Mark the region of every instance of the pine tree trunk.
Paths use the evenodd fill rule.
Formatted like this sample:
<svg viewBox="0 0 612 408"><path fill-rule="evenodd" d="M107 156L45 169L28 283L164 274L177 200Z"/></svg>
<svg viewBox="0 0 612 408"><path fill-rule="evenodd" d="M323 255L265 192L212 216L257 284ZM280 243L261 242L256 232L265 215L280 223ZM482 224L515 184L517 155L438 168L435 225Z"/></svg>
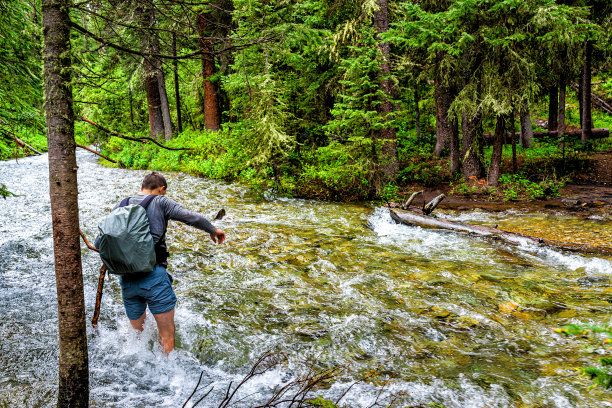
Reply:
<svg viewBox="0 0 612 408"><path fill-rule="evenodd" d="M182 128L181 103L180 92L179 80L178 67L178 60L174 59L173 63L175 94L175 98L177 118L177 127L178 133L182 133L183 129ZM173 33L173 43L172 48L173 54L176 58L177 53L176 44L176 35L177 34Z"/></svg>
<svg viewBox="0 0 612 408"><path fill-rule="evenodd" d="M592 46L592 42L587 40L584 46L584 61L582 81L581 80L582 86L582 110L581 121L582 133L581 138L583 141L589 139L591 135L591 129L593 128L592 109L591 98L592 94L591 73Z"/></svg>
<svg viewBox="0 0 612 408"><path fill-rule="evenodd" d="M166 140L172 139L173 135L172 124L171 120L170 109L165 82L165 78L161 64L161 60L157 70L157 76L156 74L159 89L161 109L164 127L164 132Z"/></svg>
<svg viewBox="0 0 612 408"><path fill-rule="evenodd" d="M482 122L482 118L480 114L475 117L467 117L465 114L462 120L462 157L464 157L463 164L463 175L466 180L471 177L480 178L484 175L484 167L482 163L481 157L483 157L483 147L484 143L483 139Z"/></svg>
<svg viewBox="0 0 612 408"><path fill-rule="evenodd" d="M528 148L531 146L533 139L533 128L531 119L529 109L523 109L520 114L520 126L521 144L524 148Z"/></svg>
<svg viewBox="0 0 612 408"><path fill-rule="evenodd" d="M156 75L155 74L155 70L150 68L149 63L145 62L145 88L147 101L147 105L151 137L158 138L165 134L163 117L161 110L161 98L159 92L159 88Z"/></svg>
<svg viewBox="0 0 612 408"><path fill-rule="evenodd" d="M209 130L218 131L221 126L221 113L219 103L218 87L216 82L209 80L216 72L214 53L214 43L205 37L210 36L208 24L205 13L198 14L198 25L200 40L200 47L202 54L202 69L204 93L204 102L205 128Z"/></svg>
<svg viewBox="0 0 612 408"><path fill-rule="evenodd" d="M451 104L454 98L454 94L449 87L445 85L443 75L439 67L442 59L441 55L436 56L436 67L434 89L436 112L436 143L434 151L434 156L441 157L444 149L450 147L452 134L452 124L448 117L448 113Z"/></svg>
<svg viewBox="0 0 612 408"><path fill-rule="evenodd" d="M578 81L577 93L576 95L579 105L579 111L580 129L584 128L583 127L584 110L583 103L583 97L584 67L584 63L581 69L580 77L580 81Z"/></svg>
<svg viewBox="0 0 612 408"><path fill-rule="evenodd" d="M458 120L452 118L451 122L451 126L450 151L450 166L451 174L459 173L461 170L460 149L459 138Z"/></svg>
<svg viewBox="0 0 612 408"><path fill-rule="evenodd" d="M391 73L390 64L390 46L388 42L383 42L377 35L378 46L382 55L383 61L379 68L379 76L381 83L380 87L385 96L385 100L381 103L377 105L377 111L383 118L387 125L378 132L378 136L382 143L381 150L381 160L380 164L384 178L388 180L394 179L399 172L399 167L396 136L396 131L389 122L391 121L394 110L394 106L392 102L395 92L393 86L393 82L390 77ZM379 8L374 15L374 25L376 30L379 35L388 31L389 24L388 15L388 5L387 0L376 0Z"/></svg>
<svg viewBox="0 0 612 408"><path fill-rule="evenodd" d="M161 98L157 75L157 62L155 58L148 56L143 59L144 80L151 137L158 138L165 134L164 121L161 108ZM149 3L140 3L136 2L135 13L143 30L142 37L143 51L146 53L153 53L157 47L154 40L154 36L151 32L150 28L154 27L155 21L154 10Z"/></svg>
<svg viewBox="0 0 612 408"><path fill-rule="evenodd" d="M493 149L491 159L491 164L489 169L488 182L489 185L495 187L498 185L500 175L500 171L503 147L504 138L505 130L505 117L501 115L497 117L495 133L494 138Z"/></svg>
<svg viewBox="0 0 612 408"><path fill-rule="evenodd" d="M420 140L421 136L420 119L420 110L419 106L420 98L418 86L419 87L418 83L417 82L415 85L414 95L415 111L415 118L416 136L417 140Z"/></svg>
<svg viewBox="0 0 612 408"><path fill-rule="evenodd" d="M557 130L558 126L558 86L551 86L549 89L549 104L548 127L549 131Z"/></svg>
<svg viewBox="0 0 612 408"><path fill-rule="evenodd" d="M565 74L561 74L559 81L559 91L558 114L558 119L557 128L560 132L559 135L561 136L565 130L565 111L566 89L566 79Z"/></svg>
<svg viewBox="0 0 612 408"><path fill-rule="evenodd" d="M57 0L43 0L44 68L45 106L47 126L50 195L51 203L58 310L59 344L60 349L58 407L87 407L89 398L88 359L79 228L77 173L74 133L74 114L72 104L69 1Z"/></svg>
<svg viewBox="0 0 612 408"><path fill-rule="evenodd" d="M154 73L157 83L159 95L160 107L162 118L164 133L166 140L170 140L173 135L169 103L166 88L162 62L160 58L151 56L149 58L154 68ZM160 46L158 34L155 30L150 30L149 36L150 40L150 52L157 54L160 52ZM150 7L149 12L151 15L149 28L154 28L156 18L154 9Z"/></svg>

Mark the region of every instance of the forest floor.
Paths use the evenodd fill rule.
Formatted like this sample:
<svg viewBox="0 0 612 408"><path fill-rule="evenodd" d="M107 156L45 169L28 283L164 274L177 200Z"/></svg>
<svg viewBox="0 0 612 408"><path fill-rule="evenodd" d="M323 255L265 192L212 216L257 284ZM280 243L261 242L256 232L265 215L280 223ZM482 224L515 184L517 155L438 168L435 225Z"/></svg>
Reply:
<svg viewBox="0 0 612 408"><path fill-rule="evenodd" d="M560 190L560 196L543 200L535 200L505 201L501 199L497 199L485 194L476 194L468 196L452 194L450 185L441 185L424 190L423 196L426 203L441 193L445 193L447 196L438 207L442 208L460 210L469 210L477 208L490 211L502 211L510 209L547 210L582 213L586 215L600 213L612 213L612 151L598 153L591 157L594 161L593 166L590 173L576 176ZM408 187L401 196L408 196L411 191L417 191L424 188L415 185L412 190ZM423 198L418 197L414 202L418 206L423 202Z"/></svg>

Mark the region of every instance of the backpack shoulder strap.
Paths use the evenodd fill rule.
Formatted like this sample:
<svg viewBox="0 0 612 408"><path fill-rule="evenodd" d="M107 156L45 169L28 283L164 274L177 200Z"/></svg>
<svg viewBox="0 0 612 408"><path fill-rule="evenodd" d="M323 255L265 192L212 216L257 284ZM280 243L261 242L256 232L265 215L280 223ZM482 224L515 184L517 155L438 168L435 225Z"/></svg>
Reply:
<svg viewBox="0 0 612 408"><path fill-rule="evenodd" d="M129 199L132 197L128 197L124 199L120 202L119 207L123 207L128 205L129 201Z"/></svg>
<svg viewBox="0 0 612 408"><path fill-rule="evenodd" d="M139 205L146 209L149 204L156 196L154 195L148 195Z"/></svg>

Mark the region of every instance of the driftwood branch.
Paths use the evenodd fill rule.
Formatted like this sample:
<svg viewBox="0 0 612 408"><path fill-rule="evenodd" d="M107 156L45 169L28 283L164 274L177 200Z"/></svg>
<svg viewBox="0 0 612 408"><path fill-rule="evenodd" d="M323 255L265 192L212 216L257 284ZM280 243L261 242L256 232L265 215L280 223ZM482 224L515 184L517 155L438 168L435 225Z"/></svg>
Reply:
<svg viewBox="0 0 612 408"><path fill-rule="evenodd" d="M390 211L392 219L398 223L425 228L446 230L458 233L464 233L475 236L488 238L502 241L509 244L518 245L525 243L537 246L544 246L584 253L612 255L612 247L594 246L583 244L572 243L543 239L538 237L521 234L483 226L470 224L439 217L425 216L412 211L404 211L395 209Z"/></svg>
<svg viewBox="0 0 612 408"><path fill-rule="evenodd" d="M110 158L86 146L77 144L76 146L83 149L88 151L101 157L108 161L113 163L117 163L117 161Z"/></svg>
<svg viewBox="0 0 612 408"><path fill-rule="evenodd" d="M417 192L413 192L412 194L402 206L401 208L404 209L408 209L414 200L419 194L423 194L423 190Z"/></svg>
<svg viewBox="0 0 612 408"><path fill-rule="evenodd" d="M442 201L445 197L445 194L441 194L439 195L433 199L423 207L423 213L427 215L431 214Z"/></svg>
<svg viewBox="0 0 612 408"><path fill-rule="evenodd" d="M169 150L175 151L190 150L194 150L191 148L173 148L165 146L153 138L149 137L132 137L124 135L120 133L107 128L92 121L86 118L82 117L81 120L91 124L96 127L112 136L118 137L123 139L135 141L142 143L152 142L162 148Z"/></svg>

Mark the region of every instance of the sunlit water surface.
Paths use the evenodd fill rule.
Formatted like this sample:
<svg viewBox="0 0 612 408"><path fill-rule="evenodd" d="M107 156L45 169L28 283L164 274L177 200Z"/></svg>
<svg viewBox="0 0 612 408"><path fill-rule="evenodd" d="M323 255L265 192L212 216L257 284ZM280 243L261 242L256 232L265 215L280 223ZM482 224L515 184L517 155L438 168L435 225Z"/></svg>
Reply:
<svg viewBox="0 0 612 408"><path fill-rule="evenodd" d="M612 394L598 388L588 393L589 380L574 369L593 363L609 351L600 340L565 338L551 329L569 323L611 324L612 270L611 259L533 247L519 247L437 231L395 225L384 208L293 199L258 198L242 186L168 173L168 196L210 217L224 207L228 218L215 224L227 232L227 243L217 247L199 230L171 222L168 238L172 255L169 270L175 278L177 338L177 351L167 357L158 349L156 327L150 318L142 335L136 336L125 318L117 278L107 278L98 333L88 330L92 406L135 407L181 407L203 371L202 385L215 385L215 391L198 406L216 407L230 381L240 381L256 357L268 350L281 350L288 355L288 362L247 383L237 395L238 406L253 406L269 397L273 387L289 382L306 369L348 364L348 371L315 393L336 400L356 380L372 374L367 380L352 387L340 404L352 407L369 407L376 399L395 394L399 406L439 403L445 407L612 407ZM42 156L0 163L0 181L18 196L0 202L0 406L46 407L55 405L58 357L56 300L46 154ZM137 193L144 172L100 167L92 154L78 152L81 226L87 236L93 239L99 220L123 197ZM612 236L608 218L578 220L558 214L476 213L446 215L458 219L527 232L574 228L569 235ZM88 319L92 315L100 260L83 246L85 293Z"/></svg>

